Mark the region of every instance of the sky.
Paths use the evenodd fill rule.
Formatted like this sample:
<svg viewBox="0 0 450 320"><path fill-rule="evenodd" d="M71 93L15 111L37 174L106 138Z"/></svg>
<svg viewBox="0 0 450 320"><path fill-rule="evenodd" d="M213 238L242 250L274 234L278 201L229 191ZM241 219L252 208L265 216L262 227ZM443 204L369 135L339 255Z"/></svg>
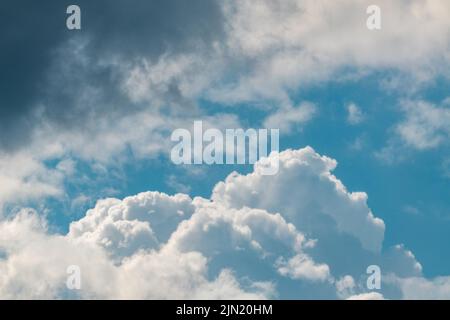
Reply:
<svg viewBox="0 0 450 320"><path fill-rule="evenodd" d="M375 1L276 0L108 1L55 1L7 0L0 4L0 299L191 299L450 299L450 128L450 2L445 0ZM240 165L175 165L171 160L171 132L180 128L191 130L195 120L221 131L238 128L279 129L280 139L279 170L276 175L263 175L260 163ZM68 30L66 7L76 3L81 11L81 29ZM370 30L366 24L369 4L380 7L381 29ZM381 272L381 288L369 288L367 267L377 265ZM82 285L74 290L67 285L68 266L78 266Z"/></svg>

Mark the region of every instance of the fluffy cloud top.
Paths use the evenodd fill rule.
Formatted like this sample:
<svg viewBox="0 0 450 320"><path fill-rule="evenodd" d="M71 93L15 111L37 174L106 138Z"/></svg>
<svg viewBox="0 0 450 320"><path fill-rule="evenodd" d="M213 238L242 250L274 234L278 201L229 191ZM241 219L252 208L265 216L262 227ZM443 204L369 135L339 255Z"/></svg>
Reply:
<svg viewBox="0 0 450 320"><path fill-rule="evenodd" d="M412 276L420 278L420 270L414 269L415 257L401 246L388 250L381 250L384 224L369 211L364 194L348 192L340 181L330 173L337 161L317 154L312 148L280 152L280 170L278 176L265 176L258 174L257 163L254 172L245 176L234 173L215 187L211 199L194 198L181 194L171 196L158 192L146 192L122 200L110 199L101 200L81 219L72 223L68 235L52 234L41 217L32 210L25 210L0 223L0 296L8 298L240 298L307 297L311 294L325 298L380 298L380 293L368 293L364 286L365 265L367 257L382 264L383 273L392 274L406 282L387 282L386 294L394 298ZM77 292L66 288L66 268L71 265L79 265L82 273L82 289ZM343 245L347 247L347 253L354 264L360 264L362 268L344 269L332 257ZM354 219L363 231L357 231ZM289 193L282 186L289 186Z"/></svg>
<svg viewBox="0 0 450 320"><path fill-rule="evenodd" d="M272 212L282 212L287 219L298 227L300 231L312 232L305 227L304 221L311 221L316 225L330 217L334 222L337 230L351 235L358 239L367 250L380 251L384 234L384 222L378 218L374 217L367 205L367 194L360 192L349 193L345 187L331 172L337 165L336 161L327 157L318 155L311 147L299 150L288 150L280 153L280 173L274 176L264 176L254 172L246 176L232 174L225 181L218 184L213 191L212 199L216 201L222 201L233 207L239 208L245 206L262 208Z"/></svg>

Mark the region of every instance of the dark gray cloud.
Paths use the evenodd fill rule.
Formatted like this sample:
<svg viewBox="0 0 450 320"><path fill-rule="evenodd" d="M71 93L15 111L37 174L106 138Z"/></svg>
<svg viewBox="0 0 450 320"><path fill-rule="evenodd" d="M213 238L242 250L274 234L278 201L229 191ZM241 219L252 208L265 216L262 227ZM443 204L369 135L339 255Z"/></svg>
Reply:
<svg viewBox="0 0 450 320"><path fill-rule="evenodd" d="M65 12L64 7L60 2L52 5L48 2L42 1L7 0L0 2L0 39L1 43L0 62L0 146L9 147L21 142L27 136L23 129L27 127L26 116L33 101L36 97L38 84L50 62L50 50L58 44L64 36L64 30L58 25L64 22L59 12Z"/></svg>
<svg viewBox="0 0 450 320"><path fill-rule="evenodd" d="M175 0L161 1L133 0L57 1L5 0L0 3L0 40L3 46L0 55L0 149L8 150L25 145L34 127L41 121L51 121L65 127L75 127L85 123L85 119L107 112L119 112L127 101L120 95L115 69L111 66L81 65L76 61L69 61L75 56L69 55L65 61L61 51L73 39L89 38L88 47L83 51L93 63L104 57L120 57L131 61L144 56L153 60L164 53L190 52L209 46L213 40L220 40L223 35L223 26L221 10L217 2L208 0ZM82 18L82 30L66 30L66 7L71 4L80 5ZM85 90L92 90L97 93L94 99L89 101L81 99ZM38 106L42 108L39 119L35 117L35 111ZM127 105L126 112L132 112L132 108ZM69 71L72 76L68 77L63 73Z"/></svg>

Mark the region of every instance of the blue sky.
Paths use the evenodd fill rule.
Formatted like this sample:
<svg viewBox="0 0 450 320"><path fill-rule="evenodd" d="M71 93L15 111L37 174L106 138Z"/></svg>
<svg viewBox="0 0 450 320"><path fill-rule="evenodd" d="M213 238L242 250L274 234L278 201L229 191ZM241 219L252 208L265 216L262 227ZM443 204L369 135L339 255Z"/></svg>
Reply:
<svg viewBox="0 0 450 320"><path fill-rule="evenodd" d="M0 241L0 271L7 274L0 282L0 297L159 298L181 298L191 296L181 288L189 287L194 297L207 298L450 298L450 252L445 248L450 241L450 71L450 9L446 1L414 1L398 4L380 0L382 28L370 31L366 26L367 1L320 2L291 0L284 2L243 2L195 1L188 5L177 1L138 1L132 6L120 1L107 7L102 1L80 2L82 30L67 30L64 21L66 4L49 1L31 12L21 13L19 7L33 4L5 1L1 9L17 18L5 19L0 36L5 45L0 83L5 89L0 98L0 232L6 235ZM261 177L252 165L174 165L170 159L170 133L177 128L190 129L196 119L221 130L239 128L279 128L282 169L275 177ZM75 294L64 287L67 264L81 265L84 288ZM378 264L382 271L382 290L371 290L366 287L366 266ZM46 284L33 280L32 271L53 266L43 274ZM50 252L48 260L37 256L39 251ZM150 289L160 285L161 294ZM105 290L101 283L114 283Z"/></svg>

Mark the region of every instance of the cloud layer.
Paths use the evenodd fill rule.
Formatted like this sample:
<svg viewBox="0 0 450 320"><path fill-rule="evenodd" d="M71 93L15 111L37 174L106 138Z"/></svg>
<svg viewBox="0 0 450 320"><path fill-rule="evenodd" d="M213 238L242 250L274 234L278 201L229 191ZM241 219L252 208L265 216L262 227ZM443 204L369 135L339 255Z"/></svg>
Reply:
<svg viewBox="0 0 450 320"><path fill-rule="evenodd" d="M181 1L172 0L158 6L152 1L137 1L131 8L124 0L107 5L103 2L79 1L83 16L83 30L75 33L68 32L58 18L65 8L44 6L26 12L23 21L42 22L37 34L2 36L11 50L2 52L2 61L8 61L0 80L7 90L0 103L0 162L8 162L11 156L25 158L34 166L49 171L44 163L69 157L86 162L116 163L127 160L125 155L130 149L133 156L151 158L168 152L167 139L172 128L186 127L195 119L209 120L214 126L240 127L238 114L233 106L252 110L259 109L265 114L258 125L281 128L281 135L293 133L319 114L322 107L310 102L294 102L295 92L326 83L354 81L376 72L385 71L389 74L383 85L397 90L415 87L437 77L447 77L450 65L449 6L448 1L379 1L383 19L381 32L372 32L366 29L366 9L370 2L347 0L336 3L291 0L279 2L267 1L192 1L188 6ZM422 148L437 144L448 135L448 126L425 117L416 107L409 117L398 125L398 132L409 145ZM30 179L44 186L42 194L51 196L62 192L62 182L22 172L5 178L0 171L0 179L15 181L0 199L0 203L19 200L14 195L15 185L25 185ZM198 101L222 105L219 112L214 107L204 111ZM35 193L24 188L22 199L35 199ZM17 8L5 2L3 12L14 12ZM18 22L1 19L15 30ZM9 65L20 65L22 69L8 72ZM46 15L53 19L38 19ZM434 113L446 113L438 108ZM130 25L124 21L136 21Z"/></svg>

